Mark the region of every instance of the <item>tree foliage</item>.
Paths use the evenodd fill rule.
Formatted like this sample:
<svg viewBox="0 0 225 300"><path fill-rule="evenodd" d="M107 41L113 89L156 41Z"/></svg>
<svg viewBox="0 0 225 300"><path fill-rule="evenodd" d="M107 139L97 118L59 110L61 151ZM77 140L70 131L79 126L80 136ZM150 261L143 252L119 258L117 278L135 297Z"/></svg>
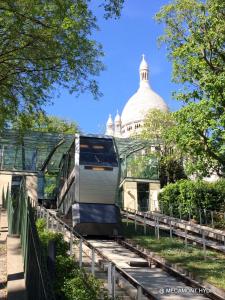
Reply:
<svg viewBox="0 0 225 300"><path fill-rule="evenodd" d="M146 139L153 142L155 149L153 154L157 156L159 163L159 170L161 186L163 186L168 183L174 182L179 179L186 177L184 173L181 153L172 140L167 138L173 128L176 126L172 113L168 112L164 112L157 109L154 109L149 111L145 119L143 129L141 133L141 138Z"/></svg>
<svg viewBox="0 0 225 300"><path fill-rule="evenodd" d="M174 141L179 148L186 156L187 160L186 165L190 173L196 172L201 176L206 176L215 171L220 176L224 176L225 164L225 96L224 88L225 84L225 3L223 0L174 0L169 4L164 6L156 17L158 21L165 23L165 34L161 37L161 41L165 42L167 46L169 57L172 61L173 65L173 80L182 86L180 90L174 94L175 98L180 100L185 104L182 108L174 114L176 125L171 132L171 141Z"/></svg>
<svg viewBox="0 0 225 300"><path fill-rule="evenodd" d="M98 29L97 20L90 7L90 1L86 0L51 0L47 1L31 0L3 0L0 4L0 126L2 127L7 121L12 119L21 112L28 114L36 112L49 100L52 89L57 84L68 88L70 92L80 93L88 88L96 98L100 94L95 76L99 74L103 67L101 60L103 53L101 45L95 41L92 37L93 32ZM105 17L119 16L123 4L123 0L103 0L98 3L105 9Z"/></svg>
<svg viewBox="0 0 225 300"><path fill-rule="evenodd" d="M28 130L33 131L38 131L43 132L54 133L73 134L79 132L78 125L73 121L66 120L59 117L48 115L45 114L41 112L38 112L40 113L34 115L34 114L29 115L25 114L20 114L12 123L12 128L15 129L19 130L22 134Z"/></svg>

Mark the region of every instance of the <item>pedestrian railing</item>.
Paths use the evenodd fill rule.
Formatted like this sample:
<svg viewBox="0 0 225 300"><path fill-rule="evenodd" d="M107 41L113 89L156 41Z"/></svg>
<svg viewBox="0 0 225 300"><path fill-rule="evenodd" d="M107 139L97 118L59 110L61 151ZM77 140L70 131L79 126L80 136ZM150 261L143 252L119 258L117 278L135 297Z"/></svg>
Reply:
<svg viewBox="0 0 225 300"><path fill-rule="evenodd" d="M176 229L182 229L184 233L185 248L187 248L188 241L189 237L188 236L188 232L194 234L198 234L201 238L201 242L203 249L204 257L206 257L206 249L207 237L211 238L218 241L223 247L222 251L225 251L224 246L225 248L225 231L218 230L197 224L194 224L190 222L178 219L173 217L162 215L158 212L144 212L129 208L124 208L123 210L124 212L125 222L128 226L129 219L131 218L130 214L132 215L132 219L134 223L134 230L137 231L137 224L140 223L143 225L143 234L146 235L147 231L146 229L149 224L149 220L151 220L151 227L154 227L155 235L156 239L160 239L160 228L165 231L165 228L161 228L163 223L164 224L169 227L169 232L170 238L173 238Z"/></svg>
<svg viewBox="0 0 225 300"><path fill-rule="evenodd" d="M54 294L46 266L46 262L42 250L35 224L35 202L27 196L25 188L25 178L21 185L18 200L17 202L11 197L9 187L8 187L6 195L3 194L3 206L7 209L9 232L10 235L18 235L20 236L24 265L25 280L28 297L28 300L55 300Z"/></svg>
<svg viewBox="0 0 225 300"><path fill-rule="evenodd" d="M89 256L90 262L90 271L94 276L96 271L97 261L96 257L100 257L107 267L107 285L108 293L111 299L116 299L116 282L118 282L120 277L125 281L130 283L137 291L137 300L142 300L143 295L150 299L154 300L157 299L150 291L138 282L126 272L111 261L102 253L102 251L95 247L82 236L55 215L53 214L43 207L37 206L37 217L45 219L48 229L51 230L63 233L65 238L67 239L70 244L70 255L73 255L73 246L75 242L78 247L78 251L79 255L78 260L80 269L83 265L83 259L84 255Z"/></svg>

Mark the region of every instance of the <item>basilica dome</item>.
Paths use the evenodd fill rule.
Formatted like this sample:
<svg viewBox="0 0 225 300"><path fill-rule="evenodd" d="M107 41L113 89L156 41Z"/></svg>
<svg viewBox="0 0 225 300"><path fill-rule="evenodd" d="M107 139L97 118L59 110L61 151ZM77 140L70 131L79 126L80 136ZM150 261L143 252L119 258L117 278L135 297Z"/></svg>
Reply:
<svg viewBox="0 0 225 300"><path fill-rule="evenodd" d="M168 111L168 108L166 104L162 98L150 88L148 87L142 88L144 87L140 87L136 93L129 99L124 108L121 117L123 126L130 124L130 123L142 121L145 117L146 113L150 110L154 109L158 109L162 111Z"/></svg>
<svg viewBox="0 0 225 300"><path fill-rule="evenodd" d="M115 119L113 124L113 122L110 114L106 126L106 135L112 135L118 137L126 138L140 132L142 128L145 118L147 114L150 110L157 109L165 112L168 111L168 107L164 100L154 91L152 89L149 83L149 68L144 56L144 54L139 68L140 78L140 84L138 89L136 93L129 99L125 105L120 119L118 111Z"/></svg>
<svg viewBox="0 0 225 300"><path fill-rule="evenodd" d="M122 112L121 119L122 126L121 133L123 137L129 136L136 131L139 131L148 112L153 109L157 109L163 111L168 111L167 105L163 99L155 92L151 88L149 84L148 77L149 72L147 63L143 55L142 61L139 68L140 74L140 84L139 88L135 94L129 99L124 108Z"/></svg>

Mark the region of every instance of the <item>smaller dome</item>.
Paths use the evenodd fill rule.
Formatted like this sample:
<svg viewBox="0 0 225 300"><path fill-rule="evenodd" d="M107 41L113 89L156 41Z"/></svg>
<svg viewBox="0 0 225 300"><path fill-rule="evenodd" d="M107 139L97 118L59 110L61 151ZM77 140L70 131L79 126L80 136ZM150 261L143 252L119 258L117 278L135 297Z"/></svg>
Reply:
<svg viewBox="0 0 225 300"><path fill-rule="evenodd" d="M121 122L121 118L118 112L118 109L117 112L114 122L116 123L120 123Z"/></svg>
<svg viewBox="0 0 225 300"><path fill-rule="evenodd" d="M144 70L148 70L148 65L145 59L145 55L143 54L142 56L142 60L140 64L139 70L143 70L144 68Z"/></svg>
<svg viewBox="0 0 225 300"><path fill-rule="evenodd" d="M113 125L113 122L111 114L110 113L106 124L109 125Z"/></svg>

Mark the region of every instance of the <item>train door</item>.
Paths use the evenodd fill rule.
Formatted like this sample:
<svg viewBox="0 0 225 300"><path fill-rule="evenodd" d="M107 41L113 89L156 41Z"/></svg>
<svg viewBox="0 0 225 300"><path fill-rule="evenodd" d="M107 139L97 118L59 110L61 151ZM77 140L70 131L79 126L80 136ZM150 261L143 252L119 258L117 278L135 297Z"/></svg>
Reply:
<svg viewBox="0 0 225 300"><path fill-rule="evenodd" d="M137 182L137 192L138 210L141 211L148 211L149 209L149 183L141 182Z"/></svg>

